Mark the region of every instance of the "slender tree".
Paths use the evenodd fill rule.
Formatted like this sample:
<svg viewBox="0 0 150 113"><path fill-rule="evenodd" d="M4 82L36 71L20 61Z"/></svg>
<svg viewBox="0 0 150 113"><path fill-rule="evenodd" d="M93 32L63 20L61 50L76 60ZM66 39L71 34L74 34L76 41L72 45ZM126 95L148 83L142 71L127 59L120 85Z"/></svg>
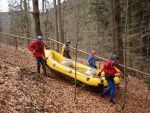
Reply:
<svg viewBox="0 0 150 113"><path fill-rule="evenodd" d="M33 14L32 12L33 15L35 28L36 38L38 35L42 36L42 34L40 24L39 10L38 0L32 0L33 6Z"/></svg>
<svg viewBox="0 0 150 113"><path fill-rule="evenodd" d="M117 53L115 47L116 49L116 43L115 30L115 20L114 16L115 18L114 9L114 0L110 0L110 7L109 11L111 15L111 24L112 34L112 38L113 50L113 54L116 54Z"/></svg>
<svg viewBox="0 0 150 113"><path fill-rule="evenodd" d="M24 25L23 18L23 10L22 6L23 0L20 0L20 4L21 14L20 12L21 20L21 36L23 36L24 32L24 28L23 23Z"/></svg>
<svg viewBox="0 0 150 113"><path fill-rule="evenodd" d="M127 20L127 26L128 30L127 28L127 33L128 39L127 37L128 47L129 47L133 46L131 44L130 38L129 40L130 37L128 36L130 36L132 32L131 31L131 0L128 0L128 4L127 17L128 17ZM128 59L128 63L131 68L132 66L132 62L131 55L131 54L127 56L129 56ZM130 50L129 48L129 52L132 52Z"/></svg>
<svg viewBox="0 0 150 113"><path fill-rule="evenodd" d="M28 10L27 2L28 1L24 0L24 9L25 19L26 33L26 37L30 38L29 37L29 23ZM29 39L27 43L28 43L29 45L30 41Z"/></svg>
<svg viewBox="0 0 150 113"><path fill-rule="evenodd" d="M116 47L118 55L120 59L121 63L123 63L123 43L122 36L121 23L121 19L120 4L120 0L114 0L115 5L114 3L115 6L115 21L116 35L117 47Z"/></svg>
<svg viewBox="0 0 150 113"><path fill-rule="evenodd" d="M58 22L57 19L58 21L57 16L57 11L56 0L53 0L55 13L55 36L57 41L59 41L58 32ZM57 46L56 51L59 52L59 44L57 44Z"/></svg>
<svg viewBox="0 0 150 113"><path fill-rule="evenodd" d="M61 9L61 2L60 1L62 0L57 0L58 4L58 15L59 29L59 36L60 42L64 43L64 38L63 31L62 22Z"/></svg>
<svg viewBox="0 0 150 113"><path fill-rule="evenodd" d="M1 19L2 15L1 17L2 14L0 12L0 32L2 32L2 17ZM1 34L0 41L4 42L3 41L2 39L3 39L2 35Z"/></svg>
<svg viewBox="0 0 150 113"><path fill-rule="evenodd" d="M42 0L42 11L44 14L45 7L44 9L45 0Z"/></svg>
<svg viewBox="0 0 150 113"><path fill-rule="evenodd" d="M63 5L63 23L64 35L64 40L66 40L66 27L65 22L66 10L65 11L66 5L66 0L64 0Z"/></svg>
<svg viewBox="0 0 150 113"><path fill-rule="evenodd" d="M48 9L46 9L45 18L45 34L47 38L48 36Z"/></svg>

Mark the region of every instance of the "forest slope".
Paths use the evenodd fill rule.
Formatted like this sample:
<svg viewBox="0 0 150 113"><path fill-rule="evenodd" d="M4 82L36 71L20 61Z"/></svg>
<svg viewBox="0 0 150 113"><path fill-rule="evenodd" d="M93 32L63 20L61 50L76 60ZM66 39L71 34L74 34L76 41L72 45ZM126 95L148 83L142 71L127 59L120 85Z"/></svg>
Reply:
<svg viewBox="0 0 150 113"><path fill-rule="evenodd" d="M148 85L141 80L139 80L131 76L128 77L128 81L126 97L127 101L126 102L125 108L122 112L121 110L123 98L123 80L118 90L117 91L115 97L117 104L113 105L109 103L109 94L105 98L101 98L98 93L82 89L81 87L77 87L76 102L75 104L74 99L74 85L69 82L58 75L48 72L52 75L51 79L43 76L39 77L36 73L36 66L32 55L29 51L19 48L16 51L14 47L0 43L0 101L0 113L7 113L11 112L12 113L94 113L92 112L99 113L114 113L118 112L131 113L150 113L150 93Z"/></svg>

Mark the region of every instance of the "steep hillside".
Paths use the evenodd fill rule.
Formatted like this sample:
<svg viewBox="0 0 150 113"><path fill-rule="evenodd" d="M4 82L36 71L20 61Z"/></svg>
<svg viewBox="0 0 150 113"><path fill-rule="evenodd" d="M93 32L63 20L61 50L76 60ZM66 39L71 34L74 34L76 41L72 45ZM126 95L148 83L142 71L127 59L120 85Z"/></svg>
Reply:
<svg viewBox="0 0 150 113"><path fill-rule="evenodd" d="M128 81L126 97L126 103L124 111L121 110L123 98L123 80L118 90L117 91L115 97L117 104L113 105L109 103L109 95L106 95L105 98L101 98L97 92L94 92L83 89L81 87L77 87L76 92L77 90L76 99L76 104L74 101L74 85L64 79L60 76L50 72L49 73L53 77L49 78L42 76L38 76L36 73L36 65L33 58L31 53L28 51L20 48L16 51L14 47L0 43L0 101L0 113L58 113L114 113L120 112L127 113L150 113L150 93L148 85L142 81L130 76L128 77Z"/></svg>

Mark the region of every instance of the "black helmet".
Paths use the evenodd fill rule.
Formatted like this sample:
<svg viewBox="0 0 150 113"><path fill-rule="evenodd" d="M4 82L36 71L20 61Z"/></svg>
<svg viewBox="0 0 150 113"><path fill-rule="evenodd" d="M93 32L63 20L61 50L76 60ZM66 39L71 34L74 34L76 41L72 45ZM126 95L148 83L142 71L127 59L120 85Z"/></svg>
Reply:
<svg viewBox="0 0 150 113"><path fill-rule="evenodd" d="M70 40L68 40L65 42L70 44Z"/></svg>
<svg viewBox="0 0 150 113"><path fill-rule="evenodd" d="M114 55L113 54L112 59L118 59L120 58L116 55Z"/></svg>

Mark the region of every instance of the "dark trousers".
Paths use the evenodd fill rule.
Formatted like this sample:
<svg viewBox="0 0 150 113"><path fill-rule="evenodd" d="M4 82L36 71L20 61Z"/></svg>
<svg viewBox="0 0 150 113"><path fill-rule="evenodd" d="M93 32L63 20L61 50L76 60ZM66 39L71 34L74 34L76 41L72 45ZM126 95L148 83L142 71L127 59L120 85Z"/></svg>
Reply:
<svg viewBox="0 0 150 113"><path fill-rule="evenodd" d="M41 64L45 75L47 75L46 70L44 59L41 57L35 57L37 64L37 72L40 73L40 70Z"/></svg>
<svg viewBox="0 0 150 113"><path fill-rule="evenodd" d="M64 52L64 55L63 56L67 58L71 59L71 57L69 53L70 52Z"/></svg>

